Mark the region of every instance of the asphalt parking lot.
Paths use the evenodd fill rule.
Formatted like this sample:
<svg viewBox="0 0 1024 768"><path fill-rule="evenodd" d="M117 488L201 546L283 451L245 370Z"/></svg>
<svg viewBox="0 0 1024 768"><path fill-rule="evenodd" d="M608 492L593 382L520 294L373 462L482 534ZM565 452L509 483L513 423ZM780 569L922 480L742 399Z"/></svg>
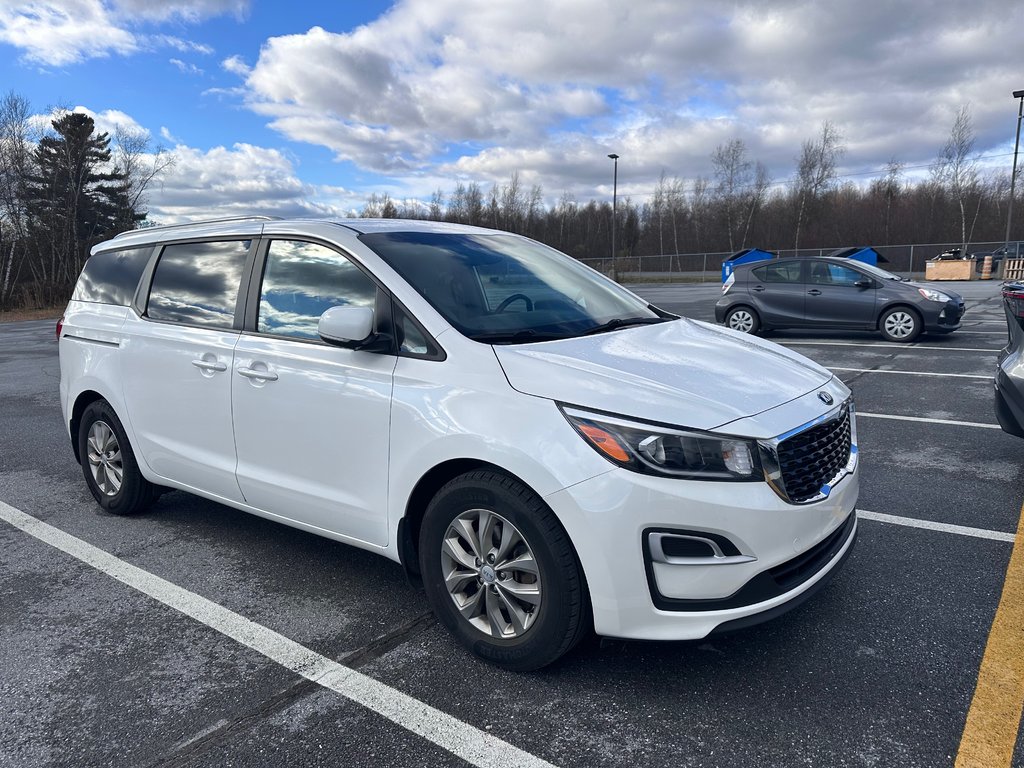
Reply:
<svg viewBox="0 0 1024 768"><path fill-rule="evenodd" d="M88 493L60 422L57 347L51 321L0 325L0 513L18 510L57 529L33 529L65 546L58 548L0 520L0 766L177 766L462 765L663 766L951 766L961 744L1000 597L1024 500L1024 442L995 428L991 375L1007 335L996 283L958 284L969 304L962 329L950 336L923 336L913 345L892 345L871 333L775 332L768 336L833 369L855 392L862 461L860 538L850 559L828 588L796 611L751 630L690 643L644 643L592 638L555 666L526 676L503 672L461 651L431 618L422 594L406 584L400 566L376 556L178 492L167 494L146 515L127 519L104 514ZM720 286L641 285L630 287L659 307L709 321ZM1024 766L1024 737L1004 720L986 720L967 735L986 743L1017 734L1010 765ZM147 595L123 582L151 584Z"/></svg>

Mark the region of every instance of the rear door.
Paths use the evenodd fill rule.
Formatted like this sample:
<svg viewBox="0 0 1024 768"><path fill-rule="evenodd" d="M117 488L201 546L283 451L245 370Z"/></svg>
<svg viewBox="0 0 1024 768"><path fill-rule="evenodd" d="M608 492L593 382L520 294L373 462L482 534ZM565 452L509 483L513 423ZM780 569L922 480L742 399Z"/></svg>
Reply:
<svg viewBox="0 0 1024 768"><path fill-rule="evenodd" d="M241 326L240 284L247 262L255 251L255 238L171 244L164 246L157 260L142 317L130 312L124 326L122 378L128 419L136 436L137 448L150 467L161 477L233 501L243 500L234 475L236 459L231 417L231 365Z"/></svg>
<svg viewBox="0 0 1024 768"><path fill-rule="evenodd" d="M855 328L874 328L876 294L875 281L857 270L844 265L822 260L810 259L807 265L807 297L805 307L805 314L808 324ZM872 287L858 287L858 283L868 282Z"/></svg>
<svg viewBox="0 0 1024 768"><path fill-rule="evenodd" d="M343 253L331 246L290 237L266 238L253 277L246 320L246 330L236 346L231 380L238 481L247 503L270 514L378 545L387 544L387 498L391 401L396 356L330 346L320 340L316 330L320 315L332 306L373 306L379 320L389 299L374 281Z"/></svg>
<svg viewBox="0 0 1024 768"><path fill-rule="evenodd" d="M801 325L804 321L805 287L803 281L803 261L790 259L775 261L750 269L748 274L747 289L761 317L763 325L778 327Z"/></svg>

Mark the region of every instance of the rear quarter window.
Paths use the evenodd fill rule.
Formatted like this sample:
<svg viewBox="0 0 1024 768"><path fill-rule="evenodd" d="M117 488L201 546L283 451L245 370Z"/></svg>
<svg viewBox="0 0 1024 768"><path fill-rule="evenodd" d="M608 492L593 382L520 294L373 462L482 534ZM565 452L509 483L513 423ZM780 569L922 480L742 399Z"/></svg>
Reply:
<svg viewBox="0 0 1024 768"><path fill-rule="evenodd" d="M101 252L90 256L86 263L73 292L71 300L125 306L129 305L133 300L139 281L153 251L153 246Z"/></svg>

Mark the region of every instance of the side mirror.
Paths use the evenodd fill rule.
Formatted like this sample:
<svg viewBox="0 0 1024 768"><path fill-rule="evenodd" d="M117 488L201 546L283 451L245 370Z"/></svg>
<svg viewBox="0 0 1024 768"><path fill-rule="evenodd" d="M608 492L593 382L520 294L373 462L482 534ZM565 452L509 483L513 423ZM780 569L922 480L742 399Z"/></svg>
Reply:
<svg viewBox="0 0 1024 768"><path fill-rule="evenodd" d="M330 308L321 315L318 324L318 334L324 342L334 345L355 348L369 339L373 330L374 314L373 309L366 307L339 306Z"/></svg>
<svg viewBox="0 0 1024 768"><path fill-rule="evenodd" d="M869 279L862 279L855 282L854 286L861 289L865 289L874 287L873 281Z"/></svg>

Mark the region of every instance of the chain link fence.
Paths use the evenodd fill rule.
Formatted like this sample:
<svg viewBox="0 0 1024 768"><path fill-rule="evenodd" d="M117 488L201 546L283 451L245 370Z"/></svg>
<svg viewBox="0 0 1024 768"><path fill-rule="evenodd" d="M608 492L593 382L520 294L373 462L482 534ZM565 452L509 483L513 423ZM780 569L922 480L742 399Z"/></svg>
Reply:
<svg viewBox="0 0 1024 768"><path fill-rule="evenodd" d="M611 258L581 258L582 262L607 275L615 274L621 282L634 282L668 280L683 282L720 282L722 264L733 252L708 252L680 254L639 256ZM944 252L960 248L962 243L937 243L883 246L873 246L880 256L878 267L905 276L923 277L926 262ZM785 249L778 251L778 258L826 256L844 245L835 247L803 249ZM1002 249L1005 242L969 243L967 255L981 255ZM1009 257L1024 258L1024 242L1011 242ZM993 270L993 278L1002 277L998 270Z"/></svg>

